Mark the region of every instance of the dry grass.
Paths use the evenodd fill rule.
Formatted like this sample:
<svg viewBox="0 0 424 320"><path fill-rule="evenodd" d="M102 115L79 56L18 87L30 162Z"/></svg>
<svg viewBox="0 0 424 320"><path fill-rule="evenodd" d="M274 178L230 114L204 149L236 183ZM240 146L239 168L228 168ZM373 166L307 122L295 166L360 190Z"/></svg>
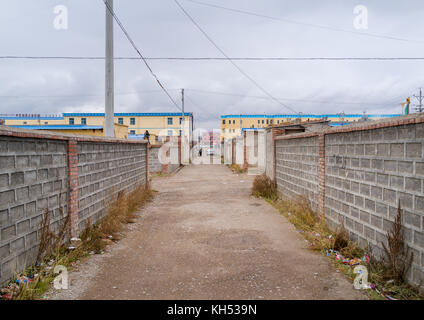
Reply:
<svg viewBox="0 0 424 320"><path fill-rule="evenodd" d="M388 245L382 242L383 249L385 254L382 261L386 267L385 277L388 279L392 279L398 284L403 283L411 266L413 258L413 253L409 251L409 247L405 244L402 229L402 211L399 200L398 207L398 212L394 222L392 230L388 231L386 236L387 238Z"/></svg>
<svg viewBox="0 0 424 320"><path fill-rule="evenodd" d="M398 209L398 215L392 230L387 233L388 243L385 260L381 261L372 254L371 248L361 248L354 242L350 241L348 234L342 222L334 233L327 227L325 221L312 210L309 202L305 197L301 197L294 201L288 201L280 199L274 201L264 198L280 211L296 228L308 241L311 249L316 251L325 252L329 249L336 250L347 259L362 258L367 251L371 260L367 264L369 275L368 281L376 285L383 294L388 295L396 299L424 299L419 293L419 288L408 284L405 280L405 275L410 266L411 256L406 248L403 244L403 238L401 234L401 214ZM338 260L334 260L335 266L342 271L352 280L356 277L351 267L344 265L342 261ZM381 296L372 290L369 293L371 299L385 299ZM398 281L387 281L396 279L396 274Z"/></svg>
<svg viewBox="0 0 424 320"><path fill-rule="evenodd" d="M263 197L272 200L276 200L278 197L277 190L275 182L270 179L269 177L264 174L255 177L252 188L252 194L256 197Z"/></svg>
<svg viewBox="0 0 424 320"><path fill-rule="evenodd" d="M43 262L29 268L19 275L30 277L38 274L31 283L19 284L14 292L13 299L39 299L50 287L51 283L56 276L53 271L55 266L60 265L71 268L74 262L87 256L91 253L101 253L112 240L119 240L118 232L122 231L126 224L135 222L137 216L135 212L147 203L153 199L155 192L151 190L149 186L142 185L137 187L131 192L127 194L120 192L115 199L110 202L107 207L107 212L104 218L97 223L93 225L88 221L85 228L80 235L81 243L77 248L70 250L66 246L62 245L64 237L69 229L69 219L63 219L63 222L59 229L57 234L50 231L50 223L49 214L47 211L43 218L41 230L41 239L44 243L38 255ZM50 261L50 266L47 267L46 261ZM18 278L17 274L14 280Z"/></svg>
<svg viewBox="0 0 424 320"><path fill-rule="evenodd" d="M233 173L237 174L241 174L245 172L243 168L239 165L237 164L233 164L228 167L232 170Z"/></svg>

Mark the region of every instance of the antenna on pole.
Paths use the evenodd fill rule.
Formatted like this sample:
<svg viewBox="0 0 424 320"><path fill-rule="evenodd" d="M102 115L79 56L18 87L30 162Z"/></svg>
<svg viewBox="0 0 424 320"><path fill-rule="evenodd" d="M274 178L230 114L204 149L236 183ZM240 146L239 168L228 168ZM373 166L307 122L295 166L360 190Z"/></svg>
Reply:
<svg viewBox="0 0 424 320"><path fill-rule="evenodd" d="M105 52L106 50L105 71L105 122L104 131L105 137L114 137L114 56L113 21L113 0L106 0L106 45Z"/></svg>
<svg viewBox="0 0 424 320"><path fill-rule="evenodd" d="M419 96L415 95L413 96L418 100L418 104L415 105L415 111L418 113L420 113L424 111L423 100L424 100L424 96L422 94L422 88L419 88Z"/></svg>

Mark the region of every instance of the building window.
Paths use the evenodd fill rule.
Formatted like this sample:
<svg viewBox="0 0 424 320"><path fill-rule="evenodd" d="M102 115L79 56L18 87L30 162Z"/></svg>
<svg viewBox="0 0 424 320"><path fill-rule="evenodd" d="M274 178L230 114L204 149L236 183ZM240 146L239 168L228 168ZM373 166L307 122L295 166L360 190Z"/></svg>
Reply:
<svg viewBox="0 0 424 320"><path fill-rule="evenodd" d="M130 135L135 135L136 134L135 130L130 130Z"/></svg>
<svg viewBox="0 0 424 320"><path fill-rule="evenodd" d="M269 120L267 118L266 123L269 124Z"/></svg>
<svg viewBox="0 0 424 320"><path fill-rule="evenodd" d="M172 130L168 130L168 136L172 136L173 135L173 131ZM172 121L172 118L171 119Z"/></svg>
<svg viewBox="0 0 424 320"><path fill-rule="evenodd" d="M280 120L277 120L277 124L281 123L280 122Z"/></svg>
<svg viewBox="0 0 424 320"><path fill-rule="evenodd" d="M135 125L135 118L130 118L130 125Z"/></svg>
<svg viewBox="0 0 424 320"><path fill-rule="evenodd" d="M155 136L155 141L158 142L159 141L159 137L157 136Z"/></svg>
<svg viewBox="0 0 424 320"><path fill-rule="evenodd" d="M47 123L49 122L44 122L45 125L49 124Z"/></svg>
<svg viewBox="0 0 424 320"><path fill-rule="evenodd" d="M182 136L182 130L179 130L179 136Z"/></svg>
<svg viewBox="0 0 424 320"><path fill-rule="evenodd" d="M172 125L173 123L173 118L168 118L168 125Z"/></svg>
<svg viewBox="0 0 424 320"><path fill-rule="evenodd" d="M179 124L181 125L183 123L183 119L181 116L179 119Z"/></svg>
<svg viewBox="0 0 424 320"><path fill-rule="evenodd" d="M262 120L262 124L264 124L264 120Z"/></svg>
<svg viewBox="0 0 424 320"><path fill-rule="evenodd" d="M123 123L123 118L118 118L118 123L122 125Z"/></svg>
<svg viewBox="0 0 424 320"><path fill-rule="evenodd" d="M86 125L87 123L86 119L87 120L86 118L81 118L81 123L82 125Z"/></svg>
<svg viewBox="0 0 424 320"><path fill-rule="evenodd" d="M258 120L258 124L260 124L260 120Z"/></svg>
<svg viewBox="0 0 424 320"><path fill-rule="evenodd" d="M233 120L233 124L237 123L235 122L237 121Z"/></svg>
<svg viewBox="0 0 424 320"><path fill-rule="evenodd" d="M23 122L24 125L28 124L26 123L28 122Z"/></svg>
<svg viewBox="0 0 424 320"><path fill-rule="evenodd" d="M72 125L74 124L74 118L69 118L69 124Z"/></svg>
<svg viewBox="0 0 424 320"><path fill-rule="evenodd" d="M273 120L271 118L270 123L271 124L273 124Z"/></svg>
<svg viewBox="0 0 424 320"><path fill-rule="evenodd" d="M225 125L226 121L224 120L226 119L222 120L222 124Z"/></svg>

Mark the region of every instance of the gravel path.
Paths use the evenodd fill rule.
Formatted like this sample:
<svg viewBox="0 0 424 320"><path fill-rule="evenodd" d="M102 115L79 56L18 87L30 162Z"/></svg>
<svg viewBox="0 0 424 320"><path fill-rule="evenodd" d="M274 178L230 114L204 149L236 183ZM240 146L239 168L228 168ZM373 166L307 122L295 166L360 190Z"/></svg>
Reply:
<svg viewBox="0 0 424 320"><path fill-rule="evenodd" d="M153 179L153 189L160 191L154 201L141 211L138 222L130 225L123 239L116 244L109 246L105 254L94 256L82 263L77 270L70 273L71 285L69 290L53 291L48 294L49 299L366 299L364 293L354 289L352 284L342 274L337 273L328 258L307 249L307 244L290 223L265 201L250 196L250 188L254 177L245 174L237 176L224 166L214 165L192 166L184 168L173 176Z"/></svg>

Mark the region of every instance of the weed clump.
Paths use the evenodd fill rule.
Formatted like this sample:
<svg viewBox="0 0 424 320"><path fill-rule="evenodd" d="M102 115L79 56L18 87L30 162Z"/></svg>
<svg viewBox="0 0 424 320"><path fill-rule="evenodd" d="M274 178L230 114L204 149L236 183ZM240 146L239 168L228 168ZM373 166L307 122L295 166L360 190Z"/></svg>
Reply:
<svg viewBox="0 0 424 320"><path fill-rule="evenodd" d="M236 174L240 174L244 173L244 169L239 165L237 164L233 164L229 167L232 171L232 172Z"/></svg>
<svg viewBox="0 0 424 320"><path fill-rule="evenodd" d="M257 197L263 197L272 200L276 200L278 197L277 189L274 181L272 181L269 177L264 174L255 177L252 188L252 195L256 196Z"/></svg>
<svg viewBox="0 0 424 320"><path fill-rule="evenodd" d="M72 267L82 258L95 253L100 253L104 250L106 246L114 240L119 240L119 236L117 233L123 229L125 224L132 223L137 216L134 212L153 199L154 191L150 189L149 185L139 185L129 193L119 192L116 198L110 201L106 206L106 215L97 223L92 225L88 219L85 227L80 236L80 244L72 249L67 245L64 244L66 236L69 232L69 215L64 217L56 232L50 231L50 213L48 210L44 213L40 229L40 246L37 258L37 263L19 275L16 275L14 281L10 283L8 288L0 290L0 301L2 296L8 299L35 299L39 298L50 288L50 284L56 276L54 272L55 266L60 265L67 267ZM19 279L26 279L24 282Z"/></svg>
<svg viewBox="0 0 424 320"><path fill-rule="evenodd" d="M411 266L413 258L413 253L409 251L409 247L405 244L402 229L402 212L399 200L397 215L394 222L392 230L387 232L387 246L383 241L382 243L384 254L382 260L386 267L385 278L394 280L398 284L405 281L407 273Z"/></svg>

